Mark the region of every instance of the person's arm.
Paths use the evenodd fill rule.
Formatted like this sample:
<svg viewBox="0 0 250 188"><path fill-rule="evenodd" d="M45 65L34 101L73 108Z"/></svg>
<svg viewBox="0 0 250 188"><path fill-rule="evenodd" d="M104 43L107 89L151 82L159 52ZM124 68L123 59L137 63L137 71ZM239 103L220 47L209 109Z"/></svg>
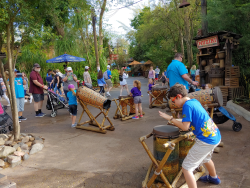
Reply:
<svg viewBox="0 0 250 188"><path fill-rule="evenodd" d="M59 88L59 82L60 80L58 75L57 78L57 84Z"/></svg>
<svg viewBox="0 0 250 188"><path fill-rule="evenodd" d="M23 77L23 85L26 85L27 83L25 79Z"/></svg>
<svg viewBox="0 0 250 188"><path fill-rule="evenodd" d="M165 119L169 121L171 120L172 123L177 127L183 130L184 131L188 131L190 126L191 122L181 122L173 118L173 116L169 116L169 115L160 111L159 110L159 115Z"/></svg>
<svg viewBox="0 0 250 188"><path fill-rule="evenodd" d="M40 83L36 80L33 80L33 83L39 87L42 87L43 89L47 89L48 87Z"/></svg>
<svg viewBox="0 0 250 188"><path fill-rule="evenodd" d="M182 78L189 82L190 83L194 85L198 85L199 83L195 81L191 81L193 80L186 74L182 75Z"/></svg>
<svg viewBox="0 0 250 188"><path fill-rule="evenodd" d="M62 80L64 81L62 82L66 82L68 78L68 76L66 74L65 76Z"/></svg>
<svg viewBox="0 0 250 188"><path fill-rule="evenodd" d="M75 74L73 77L74 81L78 82L77 81L77 78Z"/></svg>

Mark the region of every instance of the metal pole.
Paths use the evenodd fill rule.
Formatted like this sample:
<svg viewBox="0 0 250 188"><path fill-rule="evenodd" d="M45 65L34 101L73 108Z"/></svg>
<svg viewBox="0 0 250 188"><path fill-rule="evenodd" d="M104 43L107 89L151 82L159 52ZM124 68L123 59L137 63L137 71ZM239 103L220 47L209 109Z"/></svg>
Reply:
<svg viewBox="0 0 250 188"><path fill-rule="evenodd" d="M201 8L202 24L202 33L203 37L205 35L207 35L208 31L208 23L206 19L207 13L207 0L201 0Z"/></svg>

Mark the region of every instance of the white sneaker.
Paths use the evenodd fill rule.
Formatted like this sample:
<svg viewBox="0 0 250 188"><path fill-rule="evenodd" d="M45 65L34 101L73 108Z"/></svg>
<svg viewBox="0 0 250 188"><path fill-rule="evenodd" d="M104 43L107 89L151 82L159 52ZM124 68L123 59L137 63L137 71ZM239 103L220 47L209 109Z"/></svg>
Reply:
<svg viewBox="0 0 250 188"><path fill-rule="evenodd" d="M26 102L27 102L27 100L23 101Z"/></svg>
<svg viewBox="0 0 250 188"><path fill-rule="evenodd" d="M30 96L30 98L29 102L32 103L33 97L34 96Z"/></svg>
<svg viewBox="0 0 250 188"><path fill-rule="evenodd" d="M9 107L10 105L11 104L6 105Z"/></svg>

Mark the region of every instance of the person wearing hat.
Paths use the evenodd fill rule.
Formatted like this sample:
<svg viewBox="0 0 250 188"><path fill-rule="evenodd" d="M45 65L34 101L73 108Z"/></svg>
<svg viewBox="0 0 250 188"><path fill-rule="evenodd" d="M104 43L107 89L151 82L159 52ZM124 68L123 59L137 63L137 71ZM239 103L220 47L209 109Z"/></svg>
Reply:
<svg viewBox="0 0 250 188"><path fill-rule="evenodd" d="M159 75L160 71L161 70L157 67L159 66L156 66L155 73L155 80L158 80Z"/></svg>
<svg viewBox="0 0 250 188"><path fill-rule="evenodd" d="M22 114L24 110L25 97L24 90L24 85L26 85L26 80L25 80L23 75L21 74L23 73L21 73L15 69L15 77L14 81L15 91L17 107L18 112L19 122L25 120L27 120L27 118L23 117Z"/></svg>
<svg viewBox="0 0 250 188"><path fill-rule="evenodd" d="M88 73L89 67L87 66L85 66L85 72L83 74L84 82L90 84L92 87L92 82L89 72Z"/></svg>
<svg viewBox="0 0 250 188"><path fill-rule="evenodd" d="M68 91L69 91L68 88L69 85L72 84L74 85L75 89L78 89L77 82L77 77L74 73L73 75L73 71L71 67L67 67L67 73L63 75L63 83L64 81L63 88L64 92L68 102L69 100L69 99L67 95Z"/></svg>
<svg viewBox="0 0 250 188"><path fill-rule="evenodd" d="M31 73L30 74L30 85L29 92L32 93L34 101L34 107L36 114L35 118L36 117L42 117L46 115L46 114L42 112L42 108L44 99L44 94L43 90L45 89L46 91L48 88L45 84L44 86L43 80L40 74L39 73L41 69L40 65L37 63L35 63L33 67L33 69Z"/></svg>
<svg viewBox="0 0 250 188"><path fill-rule="evenodd" d="M107 79L105 80L107 85L108 85L107 96L111 96L109 92L110 92L113 86L111 79L112 78L110 69L110 65L107 65L107 72L106 70L107 74ZM105 76L104 77L105 79Z"/></svg>

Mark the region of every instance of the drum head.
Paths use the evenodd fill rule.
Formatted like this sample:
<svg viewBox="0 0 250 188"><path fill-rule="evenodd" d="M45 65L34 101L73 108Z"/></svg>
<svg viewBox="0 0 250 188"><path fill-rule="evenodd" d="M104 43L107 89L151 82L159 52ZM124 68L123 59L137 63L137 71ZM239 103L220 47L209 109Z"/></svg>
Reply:
<svg viewBox="0 0 250 188"><path fill-rule="evenodd" d="M157 125L159 126L155 126L153 130L153 134L157 137L162 138L177 138L179 135L180 134L179 129L178 127L167 125Z"/></svg>
<svg viewBox="0 0 250 188"><path fill-rule="evenodd" d="M127 98L131 96L129 95L124 95L122 96L117 97L120 99L125 98Z"/></svg>
<svg viewBox="0 0 250 188"><path fill-rule="evenodd" d="M156 86L151 88L153 89L151 90L156 91L163 90L169 88L166 86Z"/></svg>
<svg viewBox="0 0 250 188"><path fill-rule="evenodd" d="M215 102L219 104L219 106L223 106L223 96L220 88L219 87L215 87L213 88L214 98Z"/></svg>

